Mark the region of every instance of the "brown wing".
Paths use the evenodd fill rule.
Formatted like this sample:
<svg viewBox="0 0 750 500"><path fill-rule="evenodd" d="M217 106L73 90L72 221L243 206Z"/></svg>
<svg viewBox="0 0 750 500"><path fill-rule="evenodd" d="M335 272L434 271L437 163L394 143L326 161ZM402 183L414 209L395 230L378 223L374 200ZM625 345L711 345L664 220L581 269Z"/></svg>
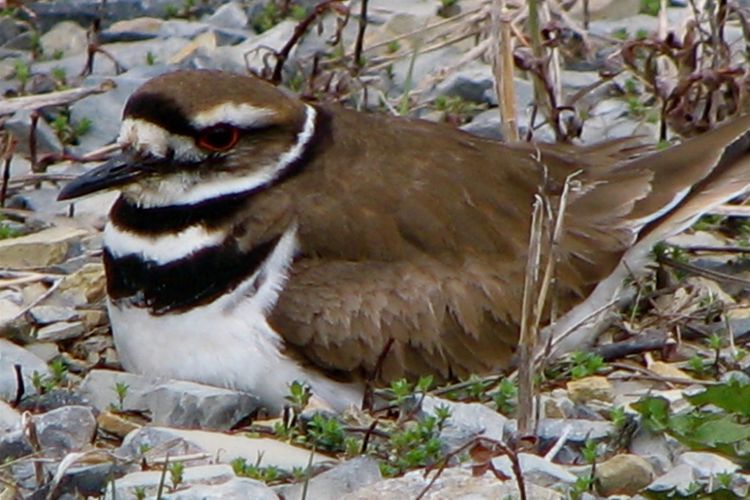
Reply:
<svg viewBox="0 0 750 500"><path fill-rule="evenodd" d="M443 378L508 368L517 339L533 197L543 184L555 208L566 176L581 169L567 203L555 294L562 313L585 298L617 266L625 250L638 241L640 231L662 238L681 228L710 204L715 204L748 187L750 171L746 164L748 116L669 150L628 162L620 161L633 143L616 141L584 149L526 145L504 146L429 124L382 117L369 117L369 133L361 137L350 134L366 119L344 111L338 112L326 149L303 174L283 186L300 222L301 256L270 320L282 335L315 363L328 369L373 371L387 344L392 343L383 364L382 379L431 373Z"/></svg>
<svg viewBox="0 0 750 500"><path fill-rule="evenodd" d="M564 162L549 150L542 151L542 162L535 159L539 152L529 145L511 148L429 124L371 116L370 133L362 138L352 137L353 114L339 112L326 147L326 156L283 188L294 204L300 224L301 257L296 263L270 321L289 343L302 347L303 354L324 368L348 371L362 369L371 373L387 345L391 344L381 369L383 379L432 373L442 379L509 367L517 339L532 201L545 176L543 165L553 174L548 184L554 198L566 176L578 168L580 163ZM600 248L590 248L588 236L571 238L586 250L586 263L580 268L563 265L561 293L567 302L580 300L600 278L612 269L627 242L617 237ZM593 149L583 154L582 162L606 159L625 146ZM384 148L394 152L390 155L381 155Z"/></svg>

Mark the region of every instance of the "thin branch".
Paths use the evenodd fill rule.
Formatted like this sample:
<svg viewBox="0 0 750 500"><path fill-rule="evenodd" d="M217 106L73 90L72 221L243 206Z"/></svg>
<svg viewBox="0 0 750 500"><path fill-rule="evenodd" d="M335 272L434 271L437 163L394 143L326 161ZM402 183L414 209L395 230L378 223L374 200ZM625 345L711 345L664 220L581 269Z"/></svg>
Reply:
<svg viewBox="0 0 750 500"><path fill-rule="evenodd" d="M367 14L368 0L362 0L358 30L354 53L353 63L352 68L354 73L357 74L362 68L363 62L362 58L363 40L367 25Z"/></svg>

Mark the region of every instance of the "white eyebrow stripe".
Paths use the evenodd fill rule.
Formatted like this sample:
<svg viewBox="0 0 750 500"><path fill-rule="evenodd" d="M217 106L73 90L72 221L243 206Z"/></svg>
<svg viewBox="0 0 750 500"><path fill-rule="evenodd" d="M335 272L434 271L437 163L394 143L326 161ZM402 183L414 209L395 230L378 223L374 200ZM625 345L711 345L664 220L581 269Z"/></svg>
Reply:
<svg viewBox="0 0 750 500"><path fill-rule="evenodd" d="M191 125L196 129L200 129L220 123L227 123L242 128L260 127L270 124L275 115L275 112L267 108L253 106L245 103L223 103L196 115L191 121Z"/></svg>
<svg viewBox="0 0 750 500"><path fill-rule="evenodd" d="M148 121L137 118L125 118L122 123L117 142L122 145L128 145L140 151L147 152L152 155L163 158L171 151L176 159L184 161L197 161L205 158L206 154L195 146L194 138L188 136L170 133L162 127Z"/></svg>
<svg viewBox="0 0 750 500"><path fill-rule="evenodd" d="M315 133L316 109L312 106L306 104L306 115L303 127L297 135L297 139L294 145L280 156L276 163L266 165L247 175L236 177L223 178L216 180L204 180L197 184L190 183L190 188L185 188L182 182L178 182L165 180L158 194L142 194L139 198L139 204L144 207L173 206L183 206L200 203L204 201L249 191L270 184L291 164L301 158Z"/></svg>
<svg viewBox="0 0 750 500"><path fill-rule="evenodd" d="M146 260L153 261L161 265L187 257L203 249L219 245L223 242L226 235L223 231L209 231L202 226L191 226L178 233L165 233L153 236L143 236L118 227L110 222L105 226L104 235L104 246L115 258L133 254L139 254Z"/></svg>

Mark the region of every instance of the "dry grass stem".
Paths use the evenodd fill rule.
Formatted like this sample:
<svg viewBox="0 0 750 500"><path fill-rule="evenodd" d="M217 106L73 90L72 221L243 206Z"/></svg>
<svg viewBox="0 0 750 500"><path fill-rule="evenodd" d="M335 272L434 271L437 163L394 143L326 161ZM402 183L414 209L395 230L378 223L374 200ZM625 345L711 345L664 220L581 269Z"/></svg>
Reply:
<svg viewBox="0 0 750 500"><path fill-rule="evenodd" d="M4 99L0 101L0 115L5 115L14 113L23 110L38 110L47 107L53 106L66 105L74 102L94 94L98 94L110 91L114 88L115 84L112 80L106 80L96 86L79 88L54 92L43 94Z"/></svg>
<svg viewBox="0 0 750 500"><path fill-rule="evenodd" d="M533 433L535 425L534 413L534 368L533 355L535 351L537 333L535 327L536 323L534 307L535 303L534 298L537 294L544 230L544 201L541 196L537 195L533 205L522 305L522 313L518 352L518 430L520 435L528 435Z"/></svg>
<svg viewBox="0 0 750 500"><path fill-rule="evenodd" d="M491 13L492 19L492 65L496 94L499 100L502 134L506 141L514 142L519 140L517 112L515 104L514 70L513 51L513 39L511 35L511 22L505 0L494 0Z"/></svg>

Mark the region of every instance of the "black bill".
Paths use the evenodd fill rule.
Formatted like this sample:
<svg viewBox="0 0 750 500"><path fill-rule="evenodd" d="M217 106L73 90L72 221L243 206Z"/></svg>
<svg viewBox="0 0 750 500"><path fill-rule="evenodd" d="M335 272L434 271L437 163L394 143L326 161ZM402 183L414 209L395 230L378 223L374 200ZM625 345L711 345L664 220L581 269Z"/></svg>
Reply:
<svg viewBox="0 0 750 500"><path fill-rule="evenodd" d="M131 182L149 172L153 172L153 161L138 159L133 153L122 153L110 159L103 164L90 171L85 173L68 183L60 192L57 199L61 201L76 198L99 191L115 188Z"/></svg>

